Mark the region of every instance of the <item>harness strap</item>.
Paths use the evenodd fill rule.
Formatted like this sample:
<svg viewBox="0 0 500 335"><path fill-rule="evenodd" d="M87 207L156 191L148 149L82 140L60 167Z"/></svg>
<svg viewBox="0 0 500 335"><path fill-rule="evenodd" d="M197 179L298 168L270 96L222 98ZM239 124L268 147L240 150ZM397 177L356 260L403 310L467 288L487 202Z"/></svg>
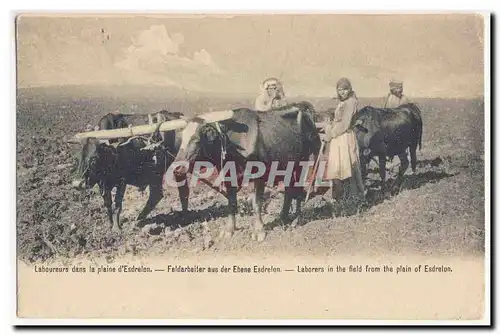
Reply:
<svg viewBox="0 0 500 335"><path fill-rule="evenodd" d="M222 131L219 122L214 122L214 127L219 134L221 139L221 149L220 170L224 169L223 168L223 164L227 155L227 138ZM205 179L201 178L196 174L192 171L192 175L196 177L205 184L211 188L217 191L223 195L227 198L228 198L228 193L223 190L222 183L220 184L218 188L215 186L209 181ZM167 153L174 157L171 153L167 151Z"/></svg>
<svg viewBox="0 0 500 335"><path fill-rule="evenodd" d="M219 134L221 139L221 148L220 167L220 171L222 171L224 162L226 157L227 152L227 148L226 138L222 132L221 127L220 129L220 124L217 120L217 122L215 122L215 128ZM219 190L221 193L223 192L222 187L222 182L219 186Z"/></svg>
<svg viewBox="0 0 500 335"><path fill-rule="evenodd" d="M227 147L226 138L222 132L219 122L215 122L215 127L221 137L221 169L222 167L222 163L226 156L227 152ZM226 145L224 145L225 143Z"/></svg>

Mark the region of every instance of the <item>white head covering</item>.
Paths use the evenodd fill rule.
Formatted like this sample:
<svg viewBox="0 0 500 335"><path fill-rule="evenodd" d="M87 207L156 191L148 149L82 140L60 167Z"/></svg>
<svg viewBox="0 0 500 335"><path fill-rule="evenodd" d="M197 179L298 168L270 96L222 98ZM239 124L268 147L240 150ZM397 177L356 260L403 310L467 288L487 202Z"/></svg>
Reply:
<svg viewBox="0 0 500 335"><path fill-rule="evenodd" d="M395 88L397 87L402 88L403 86L403 81L394 79L393 79L389 81L389 87L391 88Z"/></svg>
<svg viewBox="0 0 500 335"><path fill-rule="evenodd" d="M276 85L278 92L279 90L283 97L284 95L283 85L280 81L280 80L274 77L270 77L263 81L261 85L261 89L264 93L270 85Z"/></svg>

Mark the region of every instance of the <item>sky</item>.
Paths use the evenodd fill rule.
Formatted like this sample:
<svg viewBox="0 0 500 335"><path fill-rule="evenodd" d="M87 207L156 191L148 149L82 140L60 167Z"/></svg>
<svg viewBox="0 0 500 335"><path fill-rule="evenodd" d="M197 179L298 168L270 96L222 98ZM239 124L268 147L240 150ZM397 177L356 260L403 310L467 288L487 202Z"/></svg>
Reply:
<svg viewBox="0 0 500 335"><path fill-rule="evenodd" d="M97 15L70 15L56 16L24 15L17 18L17 65L18 87L34 87L54 85L112 85L173 86L189 90L222 93L260 93L260 84L266 77L281 77L287 96L304 95L322 97L335 96L335 83L341 77L349 77L358 96L382 96L388 93L388 82L392 79L404 81L405 95L419 97L472 97L482 95L484 90L483 35L483 17L470 14L346 15L210 15Z"/></svg>

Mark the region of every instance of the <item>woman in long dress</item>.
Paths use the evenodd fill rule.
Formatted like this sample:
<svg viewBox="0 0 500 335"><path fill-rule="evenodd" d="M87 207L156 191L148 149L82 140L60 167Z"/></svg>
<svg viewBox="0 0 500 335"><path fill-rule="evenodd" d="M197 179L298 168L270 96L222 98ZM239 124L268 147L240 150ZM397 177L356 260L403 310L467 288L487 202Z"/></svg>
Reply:
<svg viewBox="0 0 500 335"><path fill-rule="evenodd" d="M335 111L333 122L327 125L325 132L325 136L327 159L326 169L323 180L330 180L332 183L332 195L335 200L340 201L343 194L343 181L347 179L351 179L351 190L357 190L358 197L364 200L365 191L361 175L359 154L356 137L354 130L350 129L351 119L358 110L359 102L352 88L350 81L346 78L341 78L337 83L336 87L339 103Z"/></svg>

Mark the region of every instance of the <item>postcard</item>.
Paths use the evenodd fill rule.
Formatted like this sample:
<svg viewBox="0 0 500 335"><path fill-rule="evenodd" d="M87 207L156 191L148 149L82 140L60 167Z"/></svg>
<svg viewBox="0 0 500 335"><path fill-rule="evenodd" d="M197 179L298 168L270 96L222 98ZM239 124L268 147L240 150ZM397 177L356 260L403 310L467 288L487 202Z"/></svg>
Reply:
<svg viewBox="0 0 500 335"><path fill-rule="evenodd" d="M144 320L158 324L370 324L489 324L490 230L486 179L491 155L485 145L490 110L489 77L489 15L480 13L197 13L74 13L22 13L15 17L16 69L16 164L17 320L79 319L98 324L103 319Z"/></svg>

